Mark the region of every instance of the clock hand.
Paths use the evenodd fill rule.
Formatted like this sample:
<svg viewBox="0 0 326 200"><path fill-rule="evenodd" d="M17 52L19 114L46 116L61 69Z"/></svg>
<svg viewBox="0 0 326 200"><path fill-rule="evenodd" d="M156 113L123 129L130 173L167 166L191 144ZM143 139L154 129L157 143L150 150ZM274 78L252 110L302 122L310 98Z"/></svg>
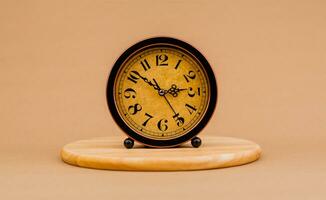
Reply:
<svg viewBox="0 0 326 200"><path fill-rule="evenodd" d="M166 94L165 91L167 90L162 90L155 79L153 79L153 80L158 88L159 88L159 95L164 97L164 98L171 109L176 116L177 114L168 100L165 95Z"/></svg>
<svg viewBox="0 0 326 200"><path fill-rule="evenodd" d="M145 77L142 76L139 72L135 71L130 71L132 72L142 79L142 80L151 86L156 90L160 90L157 84L154 84L149 80Z"/></svg>
<svg viewBox="0 0 326 200"><path fill-rule="evenodd" d="M184 118L179 115L180 114L176 112L173 108L171 104L168 100L166 96L164 95L167 94L167 90L162 90L155 79L153 79L153 80L158 88L159 88L159 95L164 97L167 103L173 112L174 113L173 118L176 122L179 127L183 125L185 120L184 119ZM188 90L186 89L179 89L182 90Z"/></svg>
<svg viewBox="0 0 326 200"><path fill-rule="evenodd" d="M154 80L156 87L157 85L159 95L162 96L164 96L167 92L166 91L168 90L162 90L155 79L153 77L153 82Z"/></svg>
<svg viewBox="0 0 326 200"><path fill-rule="evenodd" d="M188 89L184 89L176 88L178 87L174 84L172 84L170 89L166 91L168 92L165 93L168 93L172 95L173 97L177 97L178 96L178 92L185 90L186 90Z"/></svg>
<svg viewBox="0 0 326 200"><path fill-rule="evenodd" d="M177 114L170 103L165 95L163 96L168 104L175 115L177 115Z"/></svg>

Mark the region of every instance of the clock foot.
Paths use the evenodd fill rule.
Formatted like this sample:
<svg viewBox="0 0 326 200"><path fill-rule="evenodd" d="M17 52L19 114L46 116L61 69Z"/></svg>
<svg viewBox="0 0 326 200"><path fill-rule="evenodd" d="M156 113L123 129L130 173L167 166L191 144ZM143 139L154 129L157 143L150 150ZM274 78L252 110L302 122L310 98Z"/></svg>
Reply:
<svg viewBox="0 0 326 200"><path fill-rule="evenodd" d="M198 148L201 144L201 139L198 137L194 137L191 141L192 146L196 148Z"/></svg>
<svg viewBox="0 0 326 200"><path fill-rule="evenodd" d="M130 138L128 138L124 140L124 146L128 149L132 148L134 145L134 141Z"/></svg>

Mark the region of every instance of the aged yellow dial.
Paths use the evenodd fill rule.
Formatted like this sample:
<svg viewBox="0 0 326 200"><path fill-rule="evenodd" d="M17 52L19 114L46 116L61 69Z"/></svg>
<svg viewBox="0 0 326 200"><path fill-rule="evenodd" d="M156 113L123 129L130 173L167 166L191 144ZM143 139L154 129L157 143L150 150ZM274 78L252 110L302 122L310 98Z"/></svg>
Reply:
<svg viewBox="0 0 326 200"><path fill-rule="evenodd" d="M114 79L112 82L113 86L107 86L113 89L109 98L113 98L111 107L114 107L114 115L119 118L118 122L126 132L132 138L150 146L173 146L185 141L179 138L191 138L184 137L195 129L199 129L200 124L207 113L208 109L213 109L209 106L212 96L212 87L216 87L212 82L210 76L214 76L211 71L208 72L204 64L194 53L183 47L175 43L164 42L160 41L150 43L139 46L135 50L125 53L124 59L119 62L119 66L115 73ZM216 102L216 93L213 97Z"/></svg>

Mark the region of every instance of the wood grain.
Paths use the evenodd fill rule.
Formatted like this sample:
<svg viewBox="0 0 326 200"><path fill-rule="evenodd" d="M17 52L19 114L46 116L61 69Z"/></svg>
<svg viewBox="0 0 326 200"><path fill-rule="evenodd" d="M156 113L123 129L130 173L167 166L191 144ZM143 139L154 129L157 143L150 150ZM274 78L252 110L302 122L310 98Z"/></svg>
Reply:
<svg viewBox="0 0 326 200"><path fill-rule="evenodd" d="M69 164L82 167L101 169L120 170L155 171L163 171L194 170L220 168L240 165L252 162L258 159L261 154L261 150L260 146L253 142L246 140L236 138L224 137L202 137L203 145L198 148L193 148L187 143L178 148L160 149L144 147L137 143L133 149L125 149L123 145L124 138L120 137L105 137L78 141L66 145L62 148L61 155L63 161Z"/></svg>

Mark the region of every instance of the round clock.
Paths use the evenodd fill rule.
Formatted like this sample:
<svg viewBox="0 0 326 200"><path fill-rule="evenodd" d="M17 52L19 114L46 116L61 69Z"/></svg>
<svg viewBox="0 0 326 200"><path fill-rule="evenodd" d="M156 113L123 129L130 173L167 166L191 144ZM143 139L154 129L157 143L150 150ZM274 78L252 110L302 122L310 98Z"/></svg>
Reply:
<svg viewBox="0 0 326 200"><path fill-rule="evenodd" d="M176 39L164 37L158 37L142 41L132 46L123 53L118 59L114 65L109 76L107 88L107 103L113 117L116 122L129 137L123 142L127 148L131 148L135 140L147 146L156 147L170 147L179 145L189 140L195 148L201 145L201 141L196 135L205 127L212 115L217 101L217 87L214 74L208 62L200 52L187 43Z"/></svg>

